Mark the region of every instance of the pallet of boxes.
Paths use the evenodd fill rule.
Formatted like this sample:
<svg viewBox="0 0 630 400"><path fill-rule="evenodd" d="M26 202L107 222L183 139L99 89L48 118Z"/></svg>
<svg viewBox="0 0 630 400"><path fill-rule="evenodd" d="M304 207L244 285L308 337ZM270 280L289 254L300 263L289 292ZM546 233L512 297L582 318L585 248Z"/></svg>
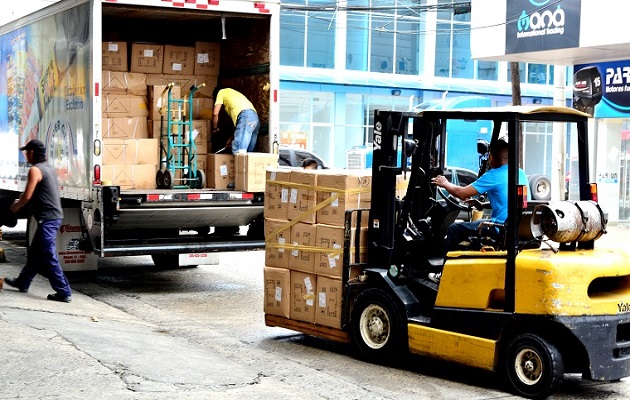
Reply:
<svg viewBox="0 0 630 400"><path fill-rule="evenodd" d="M214 170L208 171L208 161L216 162L208 146L210 125L213 109L212 91L216 87L219 71L220 43L196 42L190 46L136 42L103 42L103 48L103 165L103 179L127 189L156 188L155 176L160 165L160 138L166 139L166 135L159 134L167 125L164 109L158 111L166 97L161 96L167 84L174 83L171 95L173 99L187 99L192 85L203 86L194 94L192 108L194 114L190 115L187 101L185 108L175 102L170 113L172 119L193 119L192 137L186 132L185 141L194 140L197 154L197 169L203 170L212 180ZM213 187L214 179L207 187ZM225 164L229 162L220 160Z"/></svg>
<svg viewBox="0 0 630 400"><path fill-rule="evenodd" d="M349 340L341 325L342 292L349 279L355 279L362 273L361 264L366 262L368 212L362 213L360 243L355 242L356 232L351 233L350 252L350 270L344 272L344 223L346 209L369 208L371 196L371 171L347 170L276 170L268 171L265 195L265 224L264 311L267 325L284 327L304 332L331 337L343 341Z"/></svg>

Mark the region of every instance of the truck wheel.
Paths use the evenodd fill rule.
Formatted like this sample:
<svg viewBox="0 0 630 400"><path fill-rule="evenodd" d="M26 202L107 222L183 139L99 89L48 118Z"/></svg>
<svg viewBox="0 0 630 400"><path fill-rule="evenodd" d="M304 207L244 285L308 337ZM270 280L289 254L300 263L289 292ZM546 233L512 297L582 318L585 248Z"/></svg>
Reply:
<svg viewBox="0 0 630 400"><path fill-rule="evenodd" d="M380 289L366 289L358 296L352 311L352 326L354 342L363 356L370 360L378 362L386 362L395 360L407 348L406 329L403 325L398 307L390 295Z"/></svg>
<svg viewBox="0 0 630 400"><path fill-rule="evenodd" d="M532 334L523 334L513 339L507 347L505 365L507 380L510 389L517 395L528 398L544 398L550 395L562 381L564 373L564 368L561 355L555 346L539 336Z"/></svg>
<svg viewBox="0 0 630 400"><path fill-rule="evenodd" d="M531 198L534 200L551 200L551 184L550 180L547 176L543 175L533 175L529 180L529 187L531 194Z"/></svg>

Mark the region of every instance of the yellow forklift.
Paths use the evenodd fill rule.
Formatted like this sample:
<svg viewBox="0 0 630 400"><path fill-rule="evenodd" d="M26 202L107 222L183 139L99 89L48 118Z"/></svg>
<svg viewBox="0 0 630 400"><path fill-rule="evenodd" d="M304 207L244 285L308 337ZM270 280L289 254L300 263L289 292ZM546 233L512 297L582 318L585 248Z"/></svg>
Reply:
<svg viewBox="0 0 630 400"><path fill-rule="evenodd" d="M545 398L554 391L567 373L581 373L585 380L614 381L630 376L630 257L623 252L596 248L594 242L606 232L607 216L597 202L597 188L589 179L587 115L568 107L518 107L458 110L438 110L415 113L376 111L374 117L373 140L372 195L371 208L346 213L341 330L266 316L266 325L283 327L336 340L354 342L364 357L375 362L390 359L407 352L458 363L495 372L510 392L528 398ZM470 248L446 253L442 244L449 225L455 222L463 206L457 199L446 196L431 183L432 178L443 173L446 165L446 139L449 121L488 121L491 134L490 146L505 135L509 146L508 183L508 217L504 224L487 226L468 241ZM578 171L572 171L571 192L567 201L527 201L527 187L518 185L520 130L547 132L554 123L563 124L577 137ZM350 243L361 243L361 215L369 212L367 264L351 264L350 252L357 251L353 259L360 260L358 248L351 248ZM396 187L402 175L407 177L408 187L403 198L396 197ZM442 272L439 284L427 279L430 272ZM491 228L493 235L482 233Z"/></svg>

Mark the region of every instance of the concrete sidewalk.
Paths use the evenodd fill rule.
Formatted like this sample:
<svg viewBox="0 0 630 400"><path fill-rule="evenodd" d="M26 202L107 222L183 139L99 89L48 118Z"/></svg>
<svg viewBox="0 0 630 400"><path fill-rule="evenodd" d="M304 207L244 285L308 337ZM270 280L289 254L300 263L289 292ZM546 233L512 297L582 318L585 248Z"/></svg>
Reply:
<svg viewBox="0 0 630 400"><path fill-rule="evenodd" d="M0 399L24 398L103 399L156 399L203 398L224 399L237 397L246 398L293 399L296 390L272 378L265 378L260 372L248 366L238 364L207 349L195 346L159 327L75 291L72 303L62 303L46 300L47 293L53 293L47 279L37 276L27 294L5 285L0 294ZM0 241L0 248L4 249L7 261L0 264L0 277L16 277L25 261L25 249L6 241Z"/></svg>

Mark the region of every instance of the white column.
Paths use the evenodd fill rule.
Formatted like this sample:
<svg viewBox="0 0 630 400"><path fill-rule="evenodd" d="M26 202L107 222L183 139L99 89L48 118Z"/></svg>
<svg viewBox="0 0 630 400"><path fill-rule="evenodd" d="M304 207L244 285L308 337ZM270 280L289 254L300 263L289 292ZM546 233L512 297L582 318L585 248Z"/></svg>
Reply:
<svg viewBox="0 0 630 400"><path fill-rule="evenodd" d="M550 179L552 184L552 200L564 200L565 183L566 141L566 123L554 123L552 141L552 162L551 175ZM566 106L565 84L566 78L566 67L558 65L554 67L554 93L553 102L554 106Z"/></svg>

